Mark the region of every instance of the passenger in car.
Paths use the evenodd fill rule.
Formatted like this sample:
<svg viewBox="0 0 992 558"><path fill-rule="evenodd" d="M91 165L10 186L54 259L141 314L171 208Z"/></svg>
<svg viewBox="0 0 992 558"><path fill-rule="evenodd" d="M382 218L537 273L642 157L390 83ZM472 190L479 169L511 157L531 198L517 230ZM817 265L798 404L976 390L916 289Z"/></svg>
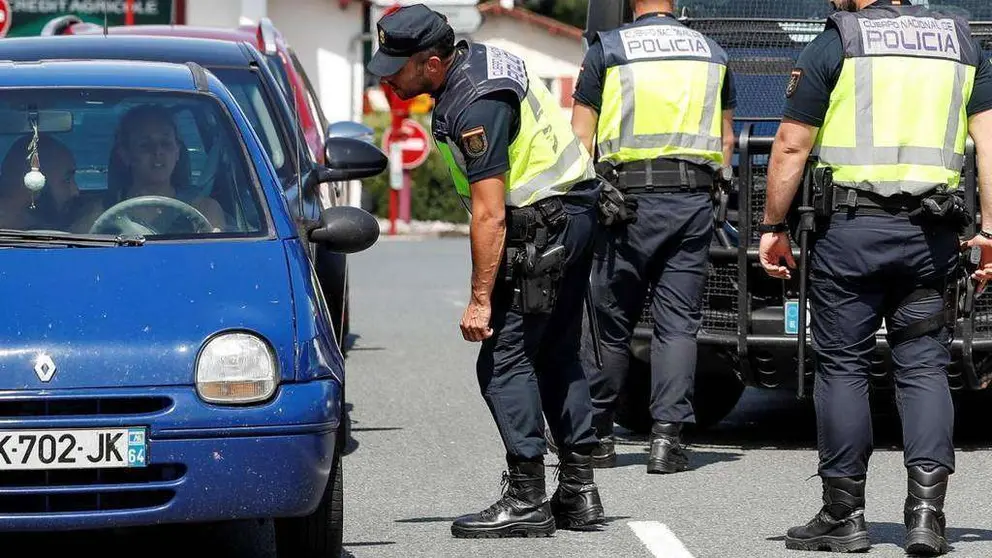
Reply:
<svg viewBox="0 0 992 558"><path fill-rule="evenodd" d="M219 203L210 197L198 195L190 190L191 178L188 156L172 116L165 108L155 105L141 105L130 110L122 117L116 133L114 146L111 155L108 180L113 203L133 197L154 195L171 197L185 202L199 210L215 228L215 232L226 230L227 226L225 215ZM135 210L133 214L139 217L147 217L150 224L157 217L155 208L147 211Z"/></svg>
<svg viewBox="0 0 992 558"><path fill-rule="evenodd" d="M27 134L14 141L0 166L0 227L24 230L33 229L60 230L74 232L86 232L93 219L87 220L87 216L99 209L92 203L80 203L79 190L75 181L75 159L72 153L62 142L47 134L40 134L38 144L39 170L45 177L45 186L35 195L24 185L25 175L31 170L28 158L28 150L33 134Z"/></svg>

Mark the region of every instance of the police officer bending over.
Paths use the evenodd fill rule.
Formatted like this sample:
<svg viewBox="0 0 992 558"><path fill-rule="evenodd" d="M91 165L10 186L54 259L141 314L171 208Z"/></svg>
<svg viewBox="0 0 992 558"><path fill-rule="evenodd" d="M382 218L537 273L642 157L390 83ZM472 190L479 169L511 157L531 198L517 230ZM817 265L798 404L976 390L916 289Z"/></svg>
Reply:
<svg viewBox="0 0 992 558"><path fill-rule="evenodd" d="M947 378L955 301L944 294L954 282L960 256L959 236L967 219L958 193L968 133L976 143L982 215L992 215L992 69L973 40L966 19L897 0L832 0L836 9L826 29L803 52L789 82L787 106L771 155L760 257L763 267L772 277L787 278L795 264L783 222L803 176L809 153L814 156L817 218L810 261L811 329L816 375L814 389L823 508L808 524L787 530L787 549L854 551L870 547L864 515L866 470L872 450L871 418L868 395L870 358L884 317L892 359L896 398L902 422L908 492L905 502L906 549L910 554L940 555L947 551L943 507L949 475L954 471L953 408ZM967 243L982 248L981 267L973 278L986 281L992 273L992 224L987 217L982 232Z"/></svg>
<svg viewBox="0 0 992 558"><path fill-rule="evenodd" d="M460 325L465 340L482 343L477 365L479 384L505 445L509 486L504 496L484 511L458 518L451 527L455 537L535 536L552 534L556 528L585 528L603 521L603 510L589 458L597 439L592 428L589 388L579 361L582 302L591 266L592 237L597 224L596 205L600 191L588 153L576 139L556 100L539 79L530 76L521 58L485 44L454 43L454 33L442 16L419 4L398 10L379 21L380 48L368 67L404 99L429 92L436 101L431 133L447 162L458 193L471 205L471 298ZM556 438L567 446L559 461L559 484L549 503L546 497L543 458L545 451L543 411Z"/></svg>
<svg viewBox="0 0 992 558"><path fill-rule="evenodd" d="M732 120L736 99L725 51L713 41L675 20L672 0L631 0L636 21L599 35L588 50L574 95L573 130L592 153L594 135L598 154L597 168L620 193L609 187L604 200L604 224L608 224L596 246L591 288L602 339L602 371L588 357L582 360L592 390L596 431L602 444L593 455L597 466L612 467L616 460L613 438L614 407L628 369L630 340L647 296L651 296L654 327L651 355L652 386L650 411L654 420L647 473L675 473L690 467L680 440L681 425L695 422L692 400L703 291L713 230L712 190L716 181L729 177L729 164L734 148Z"/></svg>

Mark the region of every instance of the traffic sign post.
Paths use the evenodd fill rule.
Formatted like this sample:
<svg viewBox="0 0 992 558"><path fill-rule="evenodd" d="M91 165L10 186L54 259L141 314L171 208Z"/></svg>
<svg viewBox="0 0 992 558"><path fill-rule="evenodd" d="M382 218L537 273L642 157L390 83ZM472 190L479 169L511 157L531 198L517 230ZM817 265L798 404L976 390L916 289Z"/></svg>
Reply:
<svg viewBox="0 0 992 558"><path fill-rule="evenodd" d="M402 166L404 170L413 170L425 162L430 152L428 134L425 128L416 121L405 117L400 123L398 129L392 129L386 130L383 136L383 150L388 150L390 145L396 144L400 146L402 157Z"/></svg>
<svg viewBox="0 0 992 558"><path fill-rule="evenodd" d="M395 235L397 218L409 223L411 219L411 190L412 184L410 172L424 163L430 153L428 131L415 120L409 119L409 110L411 102L400 98L384 83L382 87L390 104L392 116L391 127L383 133L382 150L390 155L390 235Z"/></svg>

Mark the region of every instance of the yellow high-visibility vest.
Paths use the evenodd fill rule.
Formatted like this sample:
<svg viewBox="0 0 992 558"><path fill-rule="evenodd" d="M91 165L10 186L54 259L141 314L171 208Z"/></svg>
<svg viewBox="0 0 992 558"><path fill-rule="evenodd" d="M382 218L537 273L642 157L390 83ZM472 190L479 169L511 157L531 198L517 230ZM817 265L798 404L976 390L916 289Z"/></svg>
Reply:
<svg viewBox="0 0 992 558"><path fill-rule="evenodd" d="M452 136L447 127L473 101L496 91L505 90L512 91L520 103L520 122L519 131L509 147L509 171L506 178L506 205L514 207L524 207L546 198L568 192L575 184L595 177L591 157L573 132L570 124L555 98L541 81L529 75L523 60L501 49L483 44L471 44L463 60L450 69L444 92L437 101L432 126L432 135L449 168L458 193L467 198L471 197L465 162L458 144L461 138Z"/></svg>
<svg viewBox="0 0 992 558"><path fill-rule="evenodd" d="M598 34L604 50L606 65L597 133L598 159L616 164L658 158L682 159L719 170L725 165L722 140L722 90L727 68L727 54L720 46L699 32L686 27L672 17L652 17Z"/></svg>
<svg viewBox="0 0 992 558"><path fill-rule="evenodd" d="M959 187L968 132L966 108L971 97L980 55L972 40L968 21L954 14L943 13L920 6L890 6L886 5L856 12L837 12L830 18L841 34L845 57L839 78L831 94L828 111L816 138L813 153L818 159L818 166L832 168L834 184L887 196L899 194L922 195L939 188L950 191Z"/></svg>

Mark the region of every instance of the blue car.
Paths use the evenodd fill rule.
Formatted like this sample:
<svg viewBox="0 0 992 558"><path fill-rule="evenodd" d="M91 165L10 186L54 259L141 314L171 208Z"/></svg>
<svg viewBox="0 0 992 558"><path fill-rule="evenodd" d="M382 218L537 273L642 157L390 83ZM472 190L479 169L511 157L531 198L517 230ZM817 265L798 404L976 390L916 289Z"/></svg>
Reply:
<svg viewBox="0 0 992 558"><path fill-rule="evenodd" d="M0 62L0 288L4 302L0 333L0 531L49 531L251 518L275 518L278 556L339 556L341 547L341 478L343 361L307 246L309 241L341 254L368 249L378 239L378 224L370 214L353 207L331 207L303 225L293 214L275 170L248 118L223 83L196 63L105 61ZM357 179L382 173L388 161L373 144L346 138L330 138L326 145L327 166L317 182Z"/></svg>

